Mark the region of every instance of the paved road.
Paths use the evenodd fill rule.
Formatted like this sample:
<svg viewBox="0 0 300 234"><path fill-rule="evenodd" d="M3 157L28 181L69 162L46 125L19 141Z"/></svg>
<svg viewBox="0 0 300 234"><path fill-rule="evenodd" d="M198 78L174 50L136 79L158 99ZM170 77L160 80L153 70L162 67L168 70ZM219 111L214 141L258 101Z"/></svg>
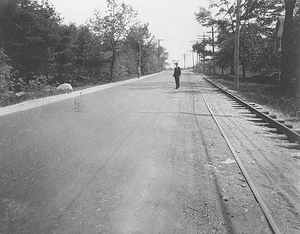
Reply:
<svg viewBox="0 0 300 234"><path fill-rule="evenodd" d="M54 103L0 117L0 155L0 234L21 233L38 233L64 234L71 233L194 233L216 233L224 220L216 184L211 168L208 145L205 139L214 139L219 146L218 137L211 134L217 130L203 103L195 97L198 91L186 76L187 72L183 74L181 88L176 90L171 70L163 73L144 79ZM219 154L230 154L225 148ZM229 222L227 228L228 233L232 233Z"/></svg>

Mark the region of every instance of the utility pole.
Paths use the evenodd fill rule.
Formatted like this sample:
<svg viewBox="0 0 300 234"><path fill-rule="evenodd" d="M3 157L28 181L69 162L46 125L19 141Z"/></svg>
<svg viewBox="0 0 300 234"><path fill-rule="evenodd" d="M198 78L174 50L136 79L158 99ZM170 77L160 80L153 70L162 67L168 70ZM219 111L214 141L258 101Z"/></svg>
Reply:
<svg viewBox="0 0 300 234"><path fill-rule="evenodd" d="M237 0L236 17L236 27L235 44L234 62L234 72L235 70L234 79L234 88L235 90L239 90L239 49L240 31L240 0Z"/></svg>
<svg viewBox="0 0 300 234"><path fill-rule="evenodd" d="M190 41L190 43L194 43L194 44L199 42L200 41L202 40L193 40L195 41ZM197 61L196 65L198 65L199 61L199 55L197 51ZM193 58L194 60L194 55Z"/></svg>
<svg viewBox="0 0 300 234"><path fill-rule="evenodd" d="M203 36L199 35L198 34L198 39L203 40L201 41L206 40L206 35L204 31ZM205 55L203 52L203 65L202 63L203 69L203 73L205 73ZM200 58L200 62L201 62L201 58ZM200 54L199 56L200 57Z"/></svg>
<svg viewBox="0 0 300 234"><path fill-rule="evenodd" d="M191 50L192 56L193 70L194 72L194 52L195 51Z"/></svg>
<svg viewBox="0 0 300 234"><path fill-rule="evenodd" d="M186 52L191 52L192 54L192 58L193 70L194 72L194 51L193 50L190 50Z"/></svg>
<svg viewBox="0 0 300 234"><path fill-rule="evenodd" d="M160 61L160 49L161 45L160 47L160 42L164 40L162 39L156 39L154 40L158 42L158 61ZM163 64L162 65L163 67Z"/></svg>
<svg viewBox="0 0 300 234"><path fill-rule="evenodd" d="M141 75L142 63L142 53L141 46L142 42L140 39L139 44L139 64L138 73L138 77L142 76Z"/></svg>
<svg viewBox="0 0 300 234"><path fill-rule="evenodd" d="M212 26L212 28L211 32L207 32L210 33L212 33L212 56L213 54L212 58L213 72L214 75L215 73L215 48L214 37L214 33L217 33L217 31L214 31L214 26Z"/></svg>
<svg viewBox="0 0 300 234"><path fill-rule="evenodd" d="M186 69L186 53L183 54L184 58L184 69Z"/></svg>

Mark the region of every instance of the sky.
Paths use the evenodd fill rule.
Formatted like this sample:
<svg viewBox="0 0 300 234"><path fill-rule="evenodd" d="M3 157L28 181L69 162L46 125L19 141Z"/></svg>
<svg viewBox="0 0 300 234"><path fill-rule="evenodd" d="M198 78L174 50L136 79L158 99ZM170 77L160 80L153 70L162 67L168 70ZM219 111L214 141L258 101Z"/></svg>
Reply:
<svg viewBox="0 0 300 234"><path fill-rule="evenodd" d="M195 41L205 32L211 31L207 28L204 28L195 21L195 13L199 11L199 7L208 7L208 0L118 0L117 3L124 3L132 6L134 10L138 12L138 18L142 24L149 23L149 32L157 39L161 39L160 45L164 47L169 54L168 62L173 68L173 62L178 61L180 67L188 66L192 66L193 62L192 51L191 53L193 42L190 41ZM63 22L67 24L74 23L78 26L82 24L85 24L88 19L93 18L94 10L96 9L100 10L101 14L105 16L106 4L107 6L106 0L48 0L54 6L56 11L64 20ZM184 63L184 53L186 55L185 64ZM194 55L194 61L196 61L196 55Z"/></svg>

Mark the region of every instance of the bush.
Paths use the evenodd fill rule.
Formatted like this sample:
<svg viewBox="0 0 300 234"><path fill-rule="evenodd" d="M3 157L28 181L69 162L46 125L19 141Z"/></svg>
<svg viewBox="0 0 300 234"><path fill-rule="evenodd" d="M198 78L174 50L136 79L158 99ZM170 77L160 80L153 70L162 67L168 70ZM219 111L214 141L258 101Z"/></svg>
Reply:
<svg viewBox="0 0 300 234"><path fill-rule="evenodd" d="M3 49L0 49L0 92L3 92L8 91L11 85L11 81L10 80L12 75L11 73L12 67L8 65L8 60L9 62L8 56L4 53Z"/></svg>
<svg viewBox="0 0 300 234"><path fill-rule="evenodd" d="M295 97L289 97L285 96L281 97L278 103L278 105L285 113L289 113L292 117L300 117L300 95L299 95Z"/></svg>

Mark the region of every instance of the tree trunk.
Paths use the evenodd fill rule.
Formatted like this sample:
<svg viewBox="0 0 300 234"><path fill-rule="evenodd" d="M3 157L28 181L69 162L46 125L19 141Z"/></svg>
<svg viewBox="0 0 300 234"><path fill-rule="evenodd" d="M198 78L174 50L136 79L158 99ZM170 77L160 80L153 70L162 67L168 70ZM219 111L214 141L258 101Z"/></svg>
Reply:
<svg viewBox="0 0 300 234"><path fill-rule="evenodd" d="M292 25L293 13L296 1L297 0L285 0L285 18L283 32L281 41L282 45L282 61L281 66L280 85L282 90L284 94L287 94L291 92L292 86L292 81L293 71L292 67L293 59L291 55L293 53L291 53L293 49L291 41L292 41L292 33L291 29Z"/></svg>
<svg viewBox="0 0 300 234"><path fill-rule="evenodd" d="M247 78L246 77L246 68L244 62L242 65L242 71L243 79Z"/></svg>
<svg viewBox="0 0 300 234"><path fill-rule="evenodd" d="M233 63L230 67L230 75L234 75L234 66Z"/></svg>
<svg viewBox="0 0 300 234"><path fill-rule="evenodd" d="M110 77L110 81L114 80L113 79L114 66L116 57L116 49L113 49L113 53L111 62Z"/></svg>

